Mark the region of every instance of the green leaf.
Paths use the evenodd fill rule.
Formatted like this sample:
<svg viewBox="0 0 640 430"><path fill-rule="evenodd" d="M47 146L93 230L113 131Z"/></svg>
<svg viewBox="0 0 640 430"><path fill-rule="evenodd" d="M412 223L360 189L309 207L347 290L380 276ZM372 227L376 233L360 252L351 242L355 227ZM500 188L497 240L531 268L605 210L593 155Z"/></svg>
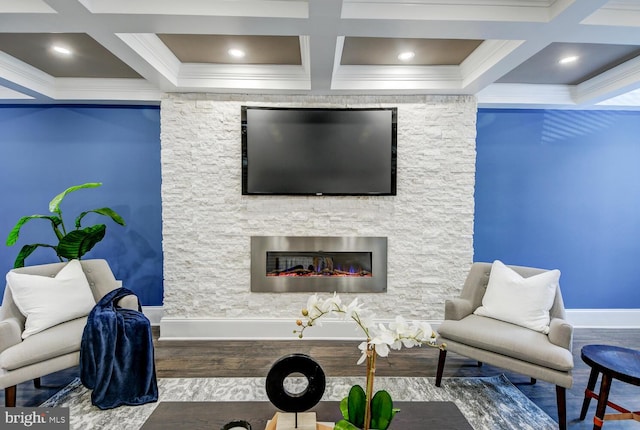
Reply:
<svg viewBox="0 0 640 430"><path fill-rule="evenodd" d="M120 225L124 226L125 222L122 217L110 208L105 207L105 208L96 209L88 211L83 212L76 218L75 223L76 228L81 228L81 221L84 216L89 213L95 213L106 216L110 217L113 221Z"/></svg>
<svg viewBox="0 0 640 430"><path fill-rule="evenodd" d="M53 213L59 213L60 211L59 207L62 201L66 195L72 192L80 189L93 188L99 187L103 183L87 183L70 187L61 193L56 196L50 201L49 206L49 211Z"/></svg>
<svg viewBox="0 0 640 430"><path fill-rule="evenodd" d="M23 225L29 221L33 219L46 219L50 220L55 231L57 226L61 224L62 220L58 216L42 215L33 215L21 217L14 227L13 227L8 236L6 241L6 245L10 246L14 245L17 241L19 237L19 233Z"/></svg>
<svg viewBox="0 0 640 430"><path fill-rule="evenodd" d="M366 396L365 392L362 387L358 385L355 385L351 387L348 397L348 421L357 427L361 429L364 425L364 421L366 400Z"/></svg>
<svg viewBox="0 0 640 430"><path fill-rule="evenodd" d="M349 418L348 411L348 397L346 397L342 399L339 406L342 414L345 419L347 419Z"/></svg>
<svg viewBox="0 0 640 430"><path fill-rule="evenodd" d="M394 415L393 404L391 397L388 392L384 390L379 390L373 397L371 404L371 428L382 430L386 430L389 426Z"/></svg>
<svg viewBox="0 0 640 430"><path fill-rule="evenodd" d="M32 244L28 245L24 245L21 249L14 263L14 268L24 267L25 263L25 259L29 256L39 247L47 247L51 248L55 250L57 248L51 245L45 244Z"/></svg>
<svg viewBox="0 0 640 430"><path fill-rule="evenodd" d="M104 238L106 231L106 227L103 223L80 230L75 230L64 236L60 241L57 248L58 256L69 259L81 259L81 257L89 251L99 242Z"/></svg>
<svg viewBox="0 0 640 430"><path fill-rule="evenodd" d="M335 422L334 430L360 430L359 428L355 426L351 423L346 420L341 420L336 423Z"/></svg>

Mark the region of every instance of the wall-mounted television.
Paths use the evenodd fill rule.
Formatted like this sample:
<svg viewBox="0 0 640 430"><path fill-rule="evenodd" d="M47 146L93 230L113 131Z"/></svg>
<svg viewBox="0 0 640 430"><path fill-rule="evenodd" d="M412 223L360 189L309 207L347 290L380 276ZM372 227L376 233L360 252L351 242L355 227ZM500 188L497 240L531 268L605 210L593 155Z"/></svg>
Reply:
<svg viewBox="0 0 640 430"><path fill-rule="evenodd" d="M396 195L397 135L397 108L290 108L242 106L242 195Z"/></svg>

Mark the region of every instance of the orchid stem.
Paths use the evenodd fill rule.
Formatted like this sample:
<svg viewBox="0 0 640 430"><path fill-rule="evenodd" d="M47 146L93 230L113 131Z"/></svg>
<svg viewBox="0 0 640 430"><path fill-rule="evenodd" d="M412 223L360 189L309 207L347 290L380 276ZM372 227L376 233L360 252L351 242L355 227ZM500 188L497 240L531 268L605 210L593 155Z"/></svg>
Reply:
<svg viewBox="0 0 640 430"><path fill-rule="evenodd" d="M367 370L366 383L365 404L364 430L370 430L371 414L371 402L373 394L373 387L375 372L375 366L376 356L375 345L371 345L367 353L368 354L367 361ZM370 341L368 338L368 343Z"/></svg>

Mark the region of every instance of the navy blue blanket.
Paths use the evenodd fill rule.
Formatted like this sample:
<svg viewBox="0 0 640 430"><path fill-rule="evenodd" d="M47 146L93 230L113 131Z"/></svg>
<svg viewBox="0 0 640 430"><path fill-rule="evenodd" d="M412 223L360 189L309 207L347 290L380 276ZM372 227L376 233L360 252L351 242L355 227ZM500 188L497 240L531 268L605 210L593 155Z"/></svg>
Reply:
<svg viewBox="0 0 640 430"><path fill-rule="evenodd" d="M139 309L138 311L117 307L116 303L120 298L135 293L123 287L110 292L99 301L90 313L83 333L80 354L80 370L82 383L88 388L93 390L91 397L92 403L101 409L109 409L124 405L140 405L158 400L158 394L151 329L149 321Z"/></svg>

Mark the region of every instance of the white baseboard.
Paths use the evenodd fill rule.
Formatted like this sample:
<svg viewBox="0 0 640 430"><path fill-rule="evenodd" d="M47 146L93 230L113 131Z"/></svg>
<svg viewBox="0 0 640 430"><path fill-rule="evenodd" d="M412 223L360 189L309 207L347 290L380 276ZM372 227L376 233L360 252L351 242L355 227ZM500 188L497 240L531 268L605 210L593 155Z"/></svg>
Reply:
<svg viewBox="0 0 640 430"><path fill-rule="evenodd" d="M161 320L163 316L163 306L143 306L142 309L144 315L149 319L152 326L156 326L160 325Z"/></svg>
<svg viewBox="0 0 640 430"><path fill-rule="evenodd" d="M210 318L180 318L162 317L162 307L147 307L142 309L154 325L160 325L160 340L296 340L297 336L292 332L297 328L295 324L295 318L287 319L236 319ZM640 328L640 309L575 309L567 311L567 319L577 328ZM362 332L353 322L329 319L322 321L322 325L306 329L304 339L317 340L363 340ZM428 321L436 331L441 321ZM385 323L390 322L381 320L379 322Z"/></svg>
<svg viewBox="0 0 640 430"><path fill-rule="evenodd" d="M622 329L635 328L640 328L640 309L567 309L567 320L576 328L618 328Z"/></svg>

